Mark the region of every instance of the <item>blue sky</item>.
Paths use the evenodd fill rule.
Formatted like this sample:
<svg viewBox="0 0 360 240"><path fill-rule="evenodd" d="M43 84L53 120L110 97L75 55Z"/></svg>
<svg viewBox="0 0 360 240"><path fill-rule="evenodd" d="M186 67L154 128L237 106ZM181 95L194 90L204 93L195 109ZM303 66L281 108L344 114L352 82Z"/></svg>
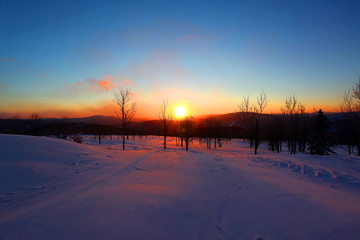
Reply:
<svg viewBox="0 0 360 240"><path fill-rule="evenodd" d="M285 99L293 93L312 111L313 105L331 111L338 109L344 91L359 79L360 73L360 1L354 1L52 1L32 1L0 0L0 114L5 114L39 112L44 116L76 116L102 114L113 115L112 104L113 88L123 84L135 93L139 116L155 117L162 99L168 98L171 105L184 105L192 115L233 112L244 96L255 99L260 91L265 91L270 101L267 112L278 112Z"/></svg>

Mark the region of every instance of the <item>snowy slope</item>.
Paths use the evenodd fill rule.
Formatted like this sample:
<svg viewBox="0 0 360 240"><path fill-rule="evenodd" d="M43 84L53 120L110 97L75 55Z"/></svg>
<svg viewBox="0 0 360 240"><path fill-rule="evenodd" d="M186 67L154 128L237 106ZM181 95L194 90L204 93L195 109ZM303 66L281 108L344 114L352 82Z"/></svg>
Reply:
<svg viewBox="0 0 360 240"><path fill-rule="evenodd" d="M359 159L355 157L340 156L319 157L300 154L293 157L287 153L275 154L262 149L260 154L256 156L242 142L233 142L218 150L206 150L204 145L198 145L195 141L189 152L177 148L174 139L170 139L167 150L161 149L161 139L155 138L129 141L128 150L122 152L120 142L107 140L102 146L95 145L95 141L89 138L86 145L42 137L0 135L0 239L360 239L360 212Z"/></svg>

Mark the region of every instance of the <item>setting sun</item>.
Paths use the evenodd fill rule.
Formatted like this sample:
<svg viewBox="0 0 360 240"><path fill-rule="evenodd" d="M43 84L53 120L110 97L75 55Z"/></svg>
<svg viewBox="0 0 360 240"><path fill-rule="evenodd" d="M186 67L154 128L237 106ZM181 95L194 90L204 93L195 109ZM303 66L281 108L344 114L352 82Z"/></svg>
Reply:
<svg viewBox="0 0 360 240"><path fill-rule="evenodd" d="M186 109L184 107L180 106L175 109L175 114L177 117L181 117L185 116L186 113Z"/></svg>

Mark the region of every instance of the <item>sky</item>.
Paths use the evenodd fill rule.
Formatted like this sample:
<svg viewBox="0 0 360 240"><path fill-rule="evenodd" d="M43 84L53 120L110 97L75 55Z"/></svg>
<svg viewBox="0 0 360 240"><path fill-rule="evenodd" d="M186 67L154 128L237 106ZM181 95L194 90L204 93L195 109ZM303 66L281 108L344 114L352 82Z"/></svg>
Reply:
<svg viewBox="0 0 360 240"><path fill-rule="evenodd" d="M137 103L137 118L157 118L162 100L167 99L171 107L184 106L188 115L224 114L236 111L243 98L248 96L254 102L261 91L266 93L269 100L266 113L278 113L287 98L293 94L310 111L317 107L329 112L338 110L345 90L359 80L360 72L360 1L219 1L215 0L201 1L80 1L0 0L0 117L7 117L16 113L24 117L35 112L44 117L82 117L96 115L113 115L116 107L113 101L114 89L123 86L133 91L133 98Z"/></svg>

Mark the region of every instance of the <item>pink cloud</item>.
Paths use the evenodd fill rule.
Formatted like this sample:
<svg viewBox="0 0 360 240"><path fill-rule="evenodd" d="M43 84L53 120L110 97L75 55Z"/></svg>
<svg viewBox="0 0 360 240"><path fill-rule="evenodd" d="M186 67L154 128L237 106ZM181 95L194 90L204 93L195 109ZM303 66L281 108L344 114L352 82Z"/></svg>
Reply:
<svg viewBox="0 0 360 240"><path fill-rule="evenodd" d="M89 90L99 92L107 92L116 88L120 86L121 85L129 85L133 84L130 78L121 77L117 77L117 81L112 75L104 75L102 79L90 78L86 79L83 83L82 81L78 81L74 84L70 85L68 84L66 85L68 92L69 90L84 91Z"/></svg>
<svg viewBox="0 0 360 240"><path fill-rule="evenodd" d="M104 91L108 91L113 89L117 87L117 85L118 84L114 83L114 77L110 75L104 75L103 80L96 83L101 87L101 89Z"/></svg>
<svg viewBox="0 0 360 240"><path fill-rule="evenodd" d="M12 58L0 58L0 60L7 61L11 62L15 60Z"/></svg>
<svg viewBox="0 0 360 240"><path fill-rule="evenodd" d="M77 86L85 85L85 84L79 81L78 81L74 84L75 88Z"/></svg>

